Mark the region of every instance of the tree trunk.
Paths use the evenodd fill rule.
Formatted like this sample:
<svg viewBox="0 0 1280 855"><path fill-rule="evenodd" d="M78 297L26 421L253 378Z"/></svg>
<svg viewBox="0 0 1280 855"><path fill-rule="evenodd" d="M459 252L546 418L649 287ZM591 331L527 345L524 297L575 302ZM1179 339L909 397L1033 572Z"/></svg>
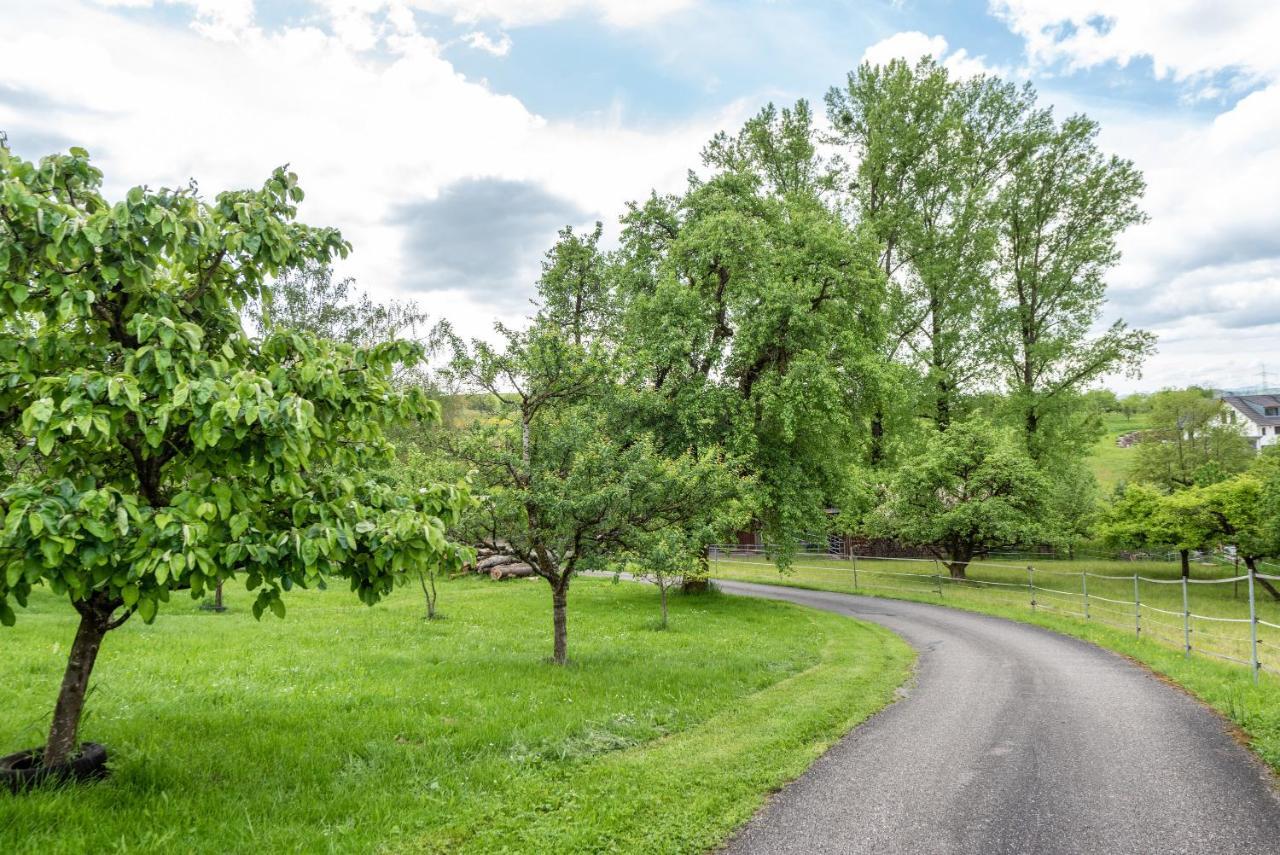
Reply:
<svg viewBox="0 0 1280 855"><path fill-rule="evenodd" d="M967 578L966 572L968 564L972 561L976 550L973 546L957 538L947 548L947 558L944 562L948 568L951 578L962 580Z"/></svg>
<svg viewBox="0 0 1280 855"><path fill-rule="evenodd" d="M871 444L869 462L872 467L878 467L884 459L884 413L878 409L873 414L870 425Z"/></svg>
<svg viewBox="0 0 1280 855"><path fill-rule="evenodd" d="M53 715L49 736L41 761L46 767L63 763L73 756L78 746L77 735L90 678L103 638L110 627L110 617L116 604L96 600L77 604L81 619L70 653Z"/></svg>
<svg viewBox="0 0 1280 855"><path fill-rule="evenodd" d="M223 582L219 581L215 589L215 595L214 610L217 612L221 612L225 610L225 607L223 603Z"/></svg>
<svg viewBox="0 0 1280 855"><path fill-rule="evenodd" d="M419 571L420 584L422 588L427 608L427 620L433 620L436 615L436 601L437 597L434 579L434 574L421 571Z"/></svg>
<svg viewBox="0 0 1280 855"><path fill-rule="evenodd" d="M557 586L553 591L553 613L554 643L552 660L555 664L562 665L567 664L567 591Z"/></svg>
<svg viewBox="0 0 1280 855"><path fill-rule="evenodd" d="M1246 556L1245 561L1247 569L1257 583L1265 589L1275 600L1280 601L1280 591L1270 581L1259 576L1256 569L1255 560L1252 556Z"/></svg>
<svg viewBox="0 0 1280 855"><path fill-rule="evenodd" d="M1182 578L1189 579L1190 575L1189 550L1187 549L1180 549L1181 570Z"/></svg>
<svg viewBox="0 0 1280 855"><path fill-rule="evenodd" d="M662 629L668 629L668 610L667 589L668 585L665 578L658 578L658 585L660 589L661 611L661 625Z"/></svg>

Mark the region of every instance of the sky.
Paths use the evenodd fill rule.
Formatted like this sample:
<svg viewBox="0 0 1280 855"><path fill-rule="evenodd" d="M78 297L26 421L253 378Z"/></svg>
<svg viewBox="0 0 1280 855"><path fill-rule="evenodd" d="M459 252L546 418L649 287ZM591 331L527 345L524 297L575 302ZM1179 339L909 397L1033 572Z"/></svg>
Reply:
<svg viewBox="0 0 1280 855"><path fill-rule="evenodd" d="M733 130L765 104L815 103L861 62L934 55L958 75L989 73L1032 84L1059 116L1082 112L1101 122L1100 146L1137 164L1146 176L1149 221L1122 236L1123 259L1112 273L1104 323L1118 318L1158 333L1159 347L1139 378L1109 377L1107 385L1121 391L1191 384L1233 388L1280 382L1280 50L1280 2L1246 0L558 0L0 0L0 125L17 154L33 158L77 144L90 150L114 198L135 185L180 186L195 178L204 194L261 184L275 166L290 163L308 194L300 215L306 223L339 227L355 249L338 271L378 298L411 298L467 335L485 335L496 318L514 324L528 312L541 258L561 228L604 221L609 240L627 201L681 189L705 142L718 130Z"/></svg>

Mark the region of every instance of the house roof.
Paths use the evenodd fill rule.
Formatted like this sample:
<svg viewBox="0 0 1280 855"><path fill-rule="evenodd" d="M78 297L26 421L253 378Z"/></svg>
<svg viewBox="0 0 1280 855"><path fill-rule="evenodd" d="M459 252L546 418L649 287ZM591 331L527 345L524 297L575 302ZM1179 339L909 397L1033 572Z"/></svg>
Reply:
<svg viewBox="0 0 1280 855"><path fill-rule="evenodd" d="M1280 426L1280 415L1272 416L1265 415L1265 407L1280 407L1280 395L1239 395L1237 396L1223 396L1221 400L1258 425Z"/></svg>

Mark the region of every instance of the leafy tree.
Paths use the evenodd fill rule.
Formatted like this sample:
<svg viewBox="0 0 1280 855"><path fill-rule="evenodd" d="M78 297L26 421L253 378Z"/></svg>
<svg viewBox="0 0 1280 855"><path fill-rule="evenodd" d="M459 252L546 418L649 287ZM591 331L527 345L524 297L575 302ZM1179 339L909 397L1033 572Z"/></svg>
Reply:
<svg viewBox="0 0 1280 855"><path fill-rule="evenodd" d="M1204 547L1214 534L1214 524L1206 509L1202 490L1193 489L1173 494L1164 494L1151 485L1136 483L1127 485L1104 512L1098 531L1104 542L1117 547L1131 549L1170 548L1179 551L1183 577L1190 578L1190 551Z"/></svg>
<svg viewBox="0 0 1280 855"><path fill-rule="evenodd" d="M1118 396L1112 390L1099 388L1087 391L1083 396L1085 403L1095 411L1101 413L1124 413L1125 409Z"/></svg>
<svg viewBox="0 0 1280 855"><path fill-rule="evenodd" d="M1274 445L1263 449L1257 456L1251 467L1251 473L1262 482L1261 509L1261 534L1266 545L1264 550L1265 554L1280 558L1280 446Z"/></svg>
<svg viewBox="0 0 1280 855"><path fill-rule="evenodd" d="M1210 518L1214 527L1213 534L1233 544L1251 574L1258 573L1258 561L1269 555L1280 553L1280 542L1274 536L1276 507L1274 495L1268 496L1268 487L1274 490L1275 482L1268 486L1265 467L1258 467L1261 472L1247 472L1196 491L1202 503L1202 512ZM1258 582L1276 599L1280 599L1280 591L1266 579L1258 578Z"/></svg>
<svg viewBox="0 0 1280 855"><path fill-rule="evenodd" d="M1118 548L1141 549L1157 545L1168 545L1163 541L1157 541L1155 520L1160 511L1160 506L1163 496L1159 490L1148 484L1130 483L1116 495L1105 510L1098 524L1097 533L1107 543Z"/></svg>
<svg viewBox="0 0 1280 855"><path fill-rule="evenodd" d="M54 767L72 754L92 668L105 634L136 614L149 623L175 590L198 596L236 573L258 592L253 611L285 614L281 591L343 576L366 604L379 600L404 570L423 564L458 565L466 554L443 536L467 502L463 490L432 485L407 495L347 474L391 454L382 430L398 418L434 414L437 408L416 390L398 391L391 383L392 366L413 361L419 349L402 341L363 349L293 332L270 332L258 341L244 335L239 312L271 275L346 253L348 246L336 231L297 224L294 207L303 197L293 174L278 168L260 190L222 193L210 204L188 190L134 188L115 204L100 195L102 176L81 148L33 164L16 157L0 143L0 311L19 334L0 340L0 434L19 436L20 453L37 464L0 492L0 621L10 625L34 586L42 584L67 597L80 619L41 762Z"/></svg>
<svg viewBox="0 0 1280 855"><path fill-rule="evenodd" d="M1182 576L1190 579L1190 551L1204 548L1209 545L1215 533L1214 521L1208 511L1205 492L1199 487L1162 496L1158 507L1158 511L1152 522L1152 537L1179 552Z"/></svg>
<svg viewBox="0 0 1280 855"><path fill-rule="evenodd" d="M861 454L874 391L884 381L879 366L883 277L877 269L873 237L848 225L827 198L826 170L818 154L810 109L803 100L791 109L766 108L735 135L718 134L703 153L708 177L691 176L687 190L680 196L655 196L628 208L620 248L611 261L611 280L620 300L619 352L626 388L645 392L634 397L631 418L651 432L665 453L721 447L754 476L753 503L766 539L784 559L802 534L828 530L828 507L840 507Z"/></svg>
<svg viewBox="0 0 1280 855"><path fill-rule="evenodd" d="M878 513L882 533L927 548L946 561L952 577L964 579L968 562L996 547L1031 542L1042 536L1045 482L1021 444L985 420L975 418L954 424L944 433L932 434L922 452L900 469L888 487L886 500Z"/></svg>
<svg viewBox="0 0 1280 855"><path fill-rule="evenodd" d="M1138 446L1132 473L1135 479L1158 485L1167 490L1176 490L1220 480L1245 469L1254 456L1251 446L1235 426L1222 422L1220 417L1222 405L1207 391L1193 387L1185 390L1165 390L1151 395L1151 429L1146 432Z"/></svg>
<svg viewBox="0 0 1280 855"><path fill-rule="evenodd" d="M1117 321L1102 335L1090 336L1105 303L1105 273L1120 259L1116 239L1129 227L1146 220L1137 203L1146 186L1132 162L1102 155L1096 146L1098 124L1083 116L1072 116L1057 125L1047 109L1029 112L1013 139L1017 147L1008 175L997 193L995 213L1000 228L998 275L1002 306L987 330L996 365L1008 389L1032 455L1037 459L1056 453L1079 457L1097 437L1070 429L1073 414L1082 407L1081 390L1102 377L1122 370L1133 374L1154 348L1155 336Z"/></svg>
<svg viewBox="0 0 1280 855"><path fill-rule="evenodd" d="M477 340L468 347L457 341L451 372L467 386L489 392L495 405L491 415L450 440L451 454L475 468L475 479L485 496L465 528L471 541L518 556L551 586L553 614L553 663L567 662L567 598L572 579L583 566L601 569L625 555L644 557L647 549L669 545L666 534L701 530L738 488L716 449L665 454L649 435L613 418L614 371L608 353L596 343L578 344L560 328L544 318L522 333L498 327L504 341L499 349Z"/></svg>
<svg viewBox="0 0 1280 855"><path fill-rule="evenodd" d="M635 547L620 556L614 563L619 574L624 571L636 579L652 582L659 589L660 615L660 629L669 628L668 598L669 590L687 576L701 574L706 544L724 533L742 527L748 518L739 502L726 502L704 518L700 527L670 528L641 539Z"/></svg>
<svg viewBox="0 0 1280 855"><path fill-rule="evenodd" d="M378 345L403 339L422 344L428 358L440 352L449 329L446 323L429 326L429 316L415 301L376 302L367 292L357 291L352 278L335 282L329 264L309 263L296 270L287 270L270 282L262 298L250 302L249 317L259 332L291 330L308 333L322 339L364 346ZM413 385L441 403L439 410L428 413L425 419L407 419L387 427L386 434L396 445L396 459L378 467L365 462L365 473L378 476L401 489L415 492L422 484L459 482L466 474L430 453L439 444L432 440L436 431L445 430L457 419L458 396L442 396L436 377L428 371L426 358L409 364L396 364L394 382L403 389ZM414 570L424 596L427 620L434 620L438 613L437 581L441 567L425 563Z"/></svg>
<svg viewBox="0 0 1280 855"><path fill-rule="evenodd" d="M1083 460L1065 460L1046 472L1043 462L1040 468L1048 483L1046 492L1045 539L1061 547L1066 547L1069 554L1073 554L1075 546L1091 537L1098 520L1100 509L1100 499L1097 481Z"/></svg>
<svg viewBox="0 0 1280 855"><path fill-rule="evenodd" d="M1133 393L1126 396L1120 400L1120 410L1128 420L1137 415L1149 412L1151 408L1150 396L1144 393Z"/></svg>
<svg viewBox="0 0 1280 855"><path fill-rule="evenodd" d="M402 338L417 340L427 331L429 317L416 303L409 301L375 302L368 293L355 290L355 280L350 278L334 282L331 267L326 263L311 262L299 268L287 270L271 281L261 297L250 302L249 315L257 331L263 332L278 328L310 333L316 337L358 345L378 344Z"/></svg>
<svg viewBox="0 0 1280 855"><path fill-rule="evenodd" d="M932 401L925 412L943 430L957 417L962 394L983 376L986 331L983 319L995 308L991 276L997 233L991 207L996 186L1008 169L1014 133L1032 98L1031 93L987 76L955 81L939 63L927 57L914 66L897 59L883 66L865 64L849 75L844 88L831 88L826 97L827 113L838 143L848 150L853 168L844 165L843 184L852 188L851 199L857 216L867 223L880 241L880 265L892 287L888 313L889 332L882 355L889 362L906 355L923 368Z"/></svg>
<svg viewBox="0 0 1280 855"><path fill-rule="evenodd" d="M544 260L539 286L540 311L549 321L566 330L574 343L580 345L588 338L598 338L606 333L616 318L617 306L606 280L608 273L605 259L599 248L603 227L598 221L592 232L579 236L569 226L560 231L557 241Z"/></svg>

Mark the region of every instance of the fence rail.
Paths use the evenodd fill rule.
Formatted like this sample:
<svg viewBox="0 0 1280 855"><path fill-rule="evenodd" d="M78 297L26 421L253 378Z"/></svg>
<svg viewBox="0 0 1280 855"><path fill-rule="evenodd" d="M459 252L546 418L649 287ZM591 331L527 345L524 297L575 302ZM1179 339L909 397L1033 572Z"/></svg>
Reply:
<svg viewBox="0 0 1280 855"><path fill-rule="evenodd" d="M789 565L827 584L838 583L850 589L932 595L943 601L957 596L982 601L989 595L1013 595L1030 607L1119 628L1183 651L1185 656L1200 654L1248 666L1255 684L1262 672L1280 675L1280 610L1274 622L1260 615L1256 579L1280 580L1280 576L1256 572L1219 579L1155 578L1137 573L1120 575L980 561L968 562L965 577L953 576L945 562L936 559L904 558L822 553L802 553ZM708 555L714 575L757 577L774 568L763 548L721 544L710 548ZM1242 582L1247 593L1248 614L1209 613L1201 601L1215 599L1204 586L1238 585ZM1143 585L1159 586L1146 591L1148 601L1143 601ZM1217 603L1241 604L1219 597Z"/></svg>

